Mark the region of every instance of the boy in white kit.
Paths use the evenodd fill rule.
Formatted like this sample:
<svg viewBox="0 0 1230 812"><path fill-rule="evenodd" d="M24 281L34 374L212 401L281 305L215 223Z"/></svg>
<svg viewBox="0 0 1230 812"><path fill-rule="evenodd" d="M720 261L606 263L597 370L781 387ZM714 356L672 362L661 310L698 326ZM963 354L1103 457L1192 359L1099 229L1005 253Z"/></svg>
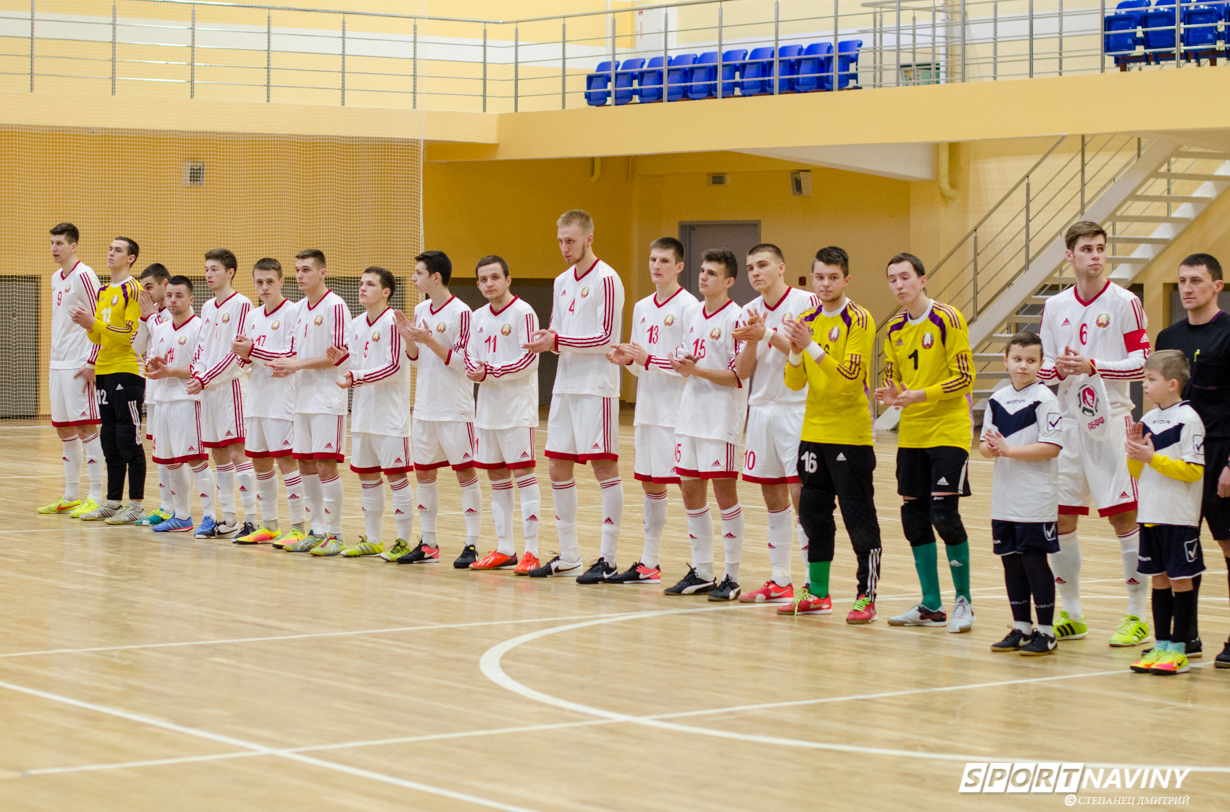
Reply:
<svg viewBox="0 0 1230 812"><path fill-rule="evenodd" d="M579 574L583 566L577 532L578 501L574 476L574 465L591 463L602 492L601 556L576 582L589 584L605 582L617 574L615 558L623 507L623 488L618 469L618 398L620 390L620 368L607 360L605 354L620 342L625 292L617 273L593 254L594 222L587 212L570 209L557 220L557 239L564 259L572 266L555 280L550 328L538 330L525 347L537 353L552 351L560 354L550 407L545 454L549 462L561 554L530 574L531 578Z"/></svg>
<svg viewBox="0 0 1230 812"><path fill-rule="evenodd" d="M75 308L90 310L96 307L100 283L93 270L77 259L78 230L72 223L59 223L50 230L51 254L58 266L51 279L52 307L49 378L52 423L61 441L65 475L65 493L56 502L38 509L43 514L68 514L76 518L96 510L102 501L103 455L98 426L101 422L95 390L93 356L95 347L71 317L70 311ZM80 500L80 474L83 460L87 465L90 487L86 500Z"/></svg>
<svg viewBox="0 0 1230 812"><path fill-rule="evenodd" d="M353 348L349 369L336 378L336 385L342 389L354 388L351 429L351 470L358 474L362 485L361 497L366 533L356 545L341 551L342 556L354 558L384 553L383 532L385 497L381 473L387 475L392 492L398 537L385 560L394 560L409 552L408 539L412 536L414 496L406 474L414 469L410 451L410 370L401 336L395 326L395 311L388 307L389 298L396 292L396 280L387 269L373 265L364 270L360 280L359 299L366 311L355 318L350 325L349 346ZM327 353L336 360L343 359L347 351L331 347ZM323 546L312 550L313 555L335 555Z"/></svg>
<svg viewBox="0 0 1230 812"><path fill-rule="evenodd" d="M684 325L683 314L698 302L694 296L679 285L678 276L684 267L684 247L675 238L663 237L650 244L649 270L656 291L634 305L630 342L615 347L607 356L611 363L625 366L639 378L634 423L634 475L644 488L644 544L642 556L625 571L609 579L610 583L658 584L661 580L659 556L662 536L667 519L667 484L681 484L675 468L678 442L675 430L686 380L671 368L671 360L681 343Z"/></svg>
<svg viewBox="0 0 1230 812"><path fill-rule="evenodd" d="M260 504L261 525L255 532L236 538L236 544L272 543L277 549L306 538L305 503L299 467L293 456L293 414L296 392L296 377L276 377L267 362L294 357L300 306L282 297L283 269L277 258L261 258L253 266L253 278L262 306L249 313L243 333L232 341L232 351L245 360L253 363L247 396L244 403L245 451L255 470L257 499ZM282 474L286 488L291 529L283 534L278 520L278 492L275 464Z"/></svg>
<svg viewBox="0 0 1230 812"><path fill-rule="evenodd" d="M317 249L305 249L296 254L296 282L306 296L297 304L298 328L294 341L294 357L266 361L276 378L295 374L295 396L292 456L299 462L304 495L314 527L305 538L283 545L286 552L308 552L323 546L325 552L339 551L345 547L340 533L344 492L337 468L344 459L345 418L348 403L345 391L336 386L337 367L345 363L351 317L346 303L326 286L327 269L325 255ZM331 348L338 348L342 353L330 353Z"/></svg>
<svg viewBox="0 0 1230 812"><path fill-rule="evenodd" d="M460 556L454 562L455 569L467 568L477 560L477 545L481 531L482 497L474 462L474 406L473 385L466 374L466 348L469 342L472 312L468 306L449 292L452 264L443 251L429 250L417 256L413 281L417 291L426 298L416 306L412 320L399 313L396 317L397 328L406 343L406 355L417 369L412 430L414 465L418 487L418 506L422 539L417 547L395 560L400 564L433 563L439 561L439 545L436 536L438 510L437 469L450 465L457 472L467 538Z"/></svg>
<svg viewBox="0 0 1230 812"><path fill-rule="evenodd" d="M150 343L150 331L152 327L170 319L165 298L170 275L165 266L160 263L152 263L141 272L138 280L141 286L138 296L141 317L132 339L133 350L139 356L146 356ZM172 517L175 509L171 495L169 468L164 464L158 464L158 475L160 502L159 507L135 522L135 526L155 526ZM147 380L145 393L146 441L153 441L153 426L156 420L156 408L163 386L158 380Z"/></svg>
<svg viewBox="0 0 1230 812"><path fill-rule="evenodd" d="M153 527L154 532L187 532L193 529L191 507L194 488L192 467L204 469L197 479L205 515L212 515L214 494L213 481L208 464L208 453L201 435L201 394L189 392L188 383L192 380L191 367L202 322L192 311L193 291L191 281L183 276L170 277L165 289L166 319L149 318L147 326L146 375L151 384L156 383L159 400L152 419L152 456L155 463L166 467L174 514Z"/></svg>
<svg viewBox="0 0 1230 812"><path fill-rule="evenodd" d="M676 426L676 465L687 515L692 561L684 578L664 591L668 595L709 594L712 601L734 601L741 593L738 581L744 530L744 523L737 493L737 446L747 410L747 391L734 368L742 346L736 335L744 313L727 295L738 274L738 259L726 249L712 249L704 252L698 286L705 299L684 312L681 344L671 359L672 369L686 380L678 412L685 420ZM714 530L707 497L709 479L720 509L725 569L720 585L715 580L713 543Z"/></svg>
<svg viewBox="0 0 1230 812"><path fill-rule="evenodd" d="M1106 278L1107 242L1105 231L1096 223L1081 221L1071 226L1065 234L1066 257L1072 265L1077 284L1048 299L1041 320L1044 361L1038 376L1043 382L1058 382L1058 397L1065 430L1063 450L1059 458L1059 551L1050 557L1064 608L1055 626L1059 642L1083 638L1088 632L1081 610L1079 582L1081 555L1076 533L1078 516L1089 514L1085 503L1092 497L1100 516L1107 519L1118 537L1128 598L1127 613L1108 642L1115 647L1137 646L1151 637L1144 616L1147 598L1146 583L1137 571L1138 541L1136 482L1130 477L1122 450L1133 407L1128 381L1141 379L1150 348L1143 305L1135 295Z"/></svg>
<svg viewBox="0 0 1230 812"><path fill-rule="evenodd" d="M744 602L793 602L794 593L791 575L792 536L796 534L806 562L807 539L797 517L801 486L797 472L798 450L806 407L806 391L794 391L785 386L785 368L790 350L789 341L777 331L784 319L794 319L822 305L814 294L791 287L784 282L785 260L779 247L766 243L751 248L746 259L750 283L761 295L745 306L746 322L736 337L744 343L736 370L742 380L750 377L743 472L743 480L760 484L768 513L767 538L772 574L763 586L739 598Z"/></svg>
<svg viewBox="0 0 1230 812"><path fill-rule="evenodd" d="M468 379L479 384L476 409L476 467L487 469L492 485L492 513L497 535L497 549L469 566L475 570L513 567L516 575L525 575L540 565L538 554L538 534L541 497L535 473L535 430L538 424L538 355L523 348L540 325L534 309L511 293L509 267L502 258L492 255L480 259L476 268L477 286L490 303L474 312L467 356ZM512 538L513 492L514 480L520 496L525 542L524 555L518 560Z"/></svg>
<svg viewBox="0 0 1230 812"><path fill-rule="evenodd" d="M251 307L250 300L233 290L232 283L238 260L229 249L213 249L205 253L205 278L214 296L201 307L201 322L196 355L192 362L192 378L186 386L190 394L201 393L202 437L215 462L219 516L205 515L195 534L198 538L226 537L237 532L242 536L255 531L255 479L252 467L244 453L243 393L247 375L242 371L243 362L231 349L232 340L242 332ZM235 486L238 484L246 520L241 528L237 523L235 500Z"/></svg>

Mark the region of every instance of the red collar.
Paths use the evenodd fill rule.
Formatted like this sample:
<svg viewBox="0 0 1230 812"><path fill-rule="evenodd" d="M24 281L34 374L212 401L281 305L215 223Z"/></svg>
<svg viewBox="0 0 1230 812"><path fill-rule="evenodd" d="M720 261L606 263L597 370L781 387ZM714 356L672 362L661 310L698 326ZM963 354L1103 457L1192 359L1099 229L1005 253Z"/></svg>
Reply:
<svg viewBox="0 0 1230 812"><path fill-rule="evenodd" d="M368 314L367 319L367 323L369 327L375 324L375 322L380 320L385 314L385 313L389 312L390 308L386 306L385 310L384 310L377 316L375 320L372 320Z"/></svg>
<svg viewBox="0 0 1230 812"><path fill-rule="evenodd" d="M1082 306L1087 307L1095 301L1108 289L1111 284L1111 280L1107 279L1104 286L1098 292L1094 297L1087 302L1081 299L1076 286L1074 284L1073 289L1074 297Z"/></svg>
<svg viewBox="0 0 1230 812"><path fill-rule="evenodd" d="M438 308L434 307L429 301L429 310L432 316L434 315L444 308L448 306L456 297L455 295L450 295L450 298L446 301Z"/></svg>
<svg viewBox="0 0 1230 812"><path fill-rule="evenodd" d="M684 290L680 287L666 300L659 303L657 300L657 292L653 296L653 302L655 306L659 308L663 307Z"/></svg>
<svg viewBox="0 0 1230 812"><path fill-rule="evenodd" d="M513 295L509 303L499 310L498 311L489 305L488 306L492 315L497 316L506 310L510 307L517 301L519 297Z"/></svg>
<svg viewBox="0 0 1230 812"><path fill-rule="evenodd" d="M577 282L579 281L590 273L597 265L601 260L595 257L595 262L582 274L576 274L576 270L577 266L574 266L574 276Z"/></svg>

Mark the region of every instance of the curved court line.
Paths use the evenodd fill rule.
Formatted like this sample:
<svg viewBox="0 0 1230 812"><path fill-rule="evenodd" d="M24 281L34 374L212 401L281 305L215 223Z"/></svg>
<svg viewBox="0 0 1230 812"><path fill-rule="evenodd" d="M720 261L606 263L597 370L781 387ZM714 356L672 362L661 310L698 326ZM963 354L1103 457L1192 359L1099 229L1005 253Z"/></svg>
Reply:
<svg viewBox="0 0 1230 812"><path fill-rule="evenodd" d="M624 722L675 731L749 742L842 752L968 763L986 761L989 756L927 752L783 738L677 724L666 720L673 717L694 716L779 707L830 703L957 691L967 689L1013 685L1130 673L1121 669L955 686L945 686L880 693L763 704L645 716L633 716L590 706L555 697L520 683L505 672L502 665L503 655L522 645L551 635L607 623L689 613L703 610L682 609L638 613L571 624L528 633L496 645L486 651L480 659L480 669L488 679L507 690L543 704L612 721ZM1171 765L1151 764L1147 765L1086 762L1089 766L1129 768L1143 767L1164 768ZM1190 767L1178 767L1204 773L1230 773L1230 766ZM1035 763L1039 759L1012 759L995 756L996 761Z"/></svg>

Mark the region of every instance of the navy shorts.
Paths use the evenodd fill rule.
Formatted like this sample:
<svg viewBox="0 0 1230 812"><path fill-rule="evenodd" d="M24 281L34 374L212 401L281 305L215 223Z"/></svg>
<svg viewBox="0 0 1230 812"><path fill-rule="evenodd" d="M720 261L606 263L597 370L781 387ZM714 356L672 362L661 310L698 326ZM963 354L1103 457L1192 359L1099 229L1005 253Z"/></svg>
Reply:
<svg viewBox="0 0 1230 812"><path fill-rule="evenodd" d="M1144 575L1166 575L1173 580L1191 578L1205 571L1198 527L1157 524L1152 526L1140 525L1138 571Z"/></svg>
<svg viewBox="0 0 1230 812"><path fill-rule="evenodd" d="M1060 549L1058 541L1057 526L1056 522L1017 522L992 520L993 552L1000 556L1033 552L1048 554L1058 553Z"/></svg>

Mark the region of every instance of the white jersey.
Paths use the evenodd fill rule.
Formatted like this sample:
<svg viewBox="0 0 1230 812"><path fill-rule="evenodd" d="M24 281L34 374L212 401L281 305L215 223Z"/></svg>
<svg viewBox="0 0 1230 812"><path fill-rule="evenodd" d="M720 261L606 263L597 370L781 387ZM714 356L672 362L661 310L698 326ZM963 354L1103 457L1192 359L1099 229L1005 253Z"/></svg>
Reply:
<svg viewBox="0 0 1230 812"><path fill-rule="evenodd" d="M1043 363L1038 375L1040 380L1057 383L1061 411L1066 419L1075 419L1072 402L1076 391L1090 376L1082 375L1060 378L1054 360L1068 347L1092 361L1106 388L1110 417L1119 417L1132 411L1133 403L1130 396L1129 381L1142 379L1144 362L1150 351L1146 317L1141 302L1134 294L1108 280L1102 290L1089 302L1081 302L1074 285L1046 301L1041 321L1041 336L1043 343Z"/></svg>
<svg viewBox="0 0 1230 812"><path fill-rule="evenodd" d="M1056 523L1058 516L1058 458L1029 461L1000 457L995 459L991 500L991 519L1022 523ZM982 439L992 430L999 431L1009 446L1023 446L1038 443L1047 443L1062 447L1062 422L1058 401L1049 388L1040 382L1036 382L1018 391L1010 384L998 390L990 398L983 418Z"/></svg>
<svg viewBox="0 0 1230 812"><path fill-rule="evenodd" d="M192 373L206 388L215 388L229 383L242 374L242 361L231 350L231 344L234 338L243 332L246 320L251 309L251 301L237 291L221 302L213 297L203 305L199 316L202 322L197 347L197 354L192 363Z"/></svg>
<svg viewBox="0 0 1230 812"><path fill-rule="evenodd" d="M188 369L195 355L200 331L203 327L203 321L194 314L177 328L169 316L155 324L149 330L150 338L147 353L150 357L156 356L164 358L169 369ZM201 401L201 394L188 394L186 387L188 378L168 377L147 381L147 389L150 384L159 383L159 402L166 403L177 401Z"/></svg>
<svg viewBox="0 0 1230 812"><path fill-rule="evenodd" d="M266 363L275 359L294 358L299 325L300 304L285 299L271 312L264 306L252 309L246 320L243 333L254 342L248 359L253 363L247 395L244 400L245 417L253 417L291 420L294 412L298 375L275 378Z"/></svg>
<svg viewBox="0 0 1230 812"><path fill-rule="evenodd" d="M763 296L756 298L744 308L745 312L757 311L763 314L766 331L765 337L757 344L756 357L757 363L749 384L749 406L753 407L765 405L795 405L801 413L805 409L807 394L806 389L795 391L785 386L784 377L787 355L771 345L768 340L771 333L777 332L784 319L796 319L805 313L821 307L820 300L814 294L788 286L785 295L771 307L767 305Z"/></svg>
<svg viewBox="0 0 1230 812"><path fill-rule="evenodd" d="M308 359L326 356L329 347L334 346L347 349L348 328L351 321L349 309L341 297L330 290L312 307L306 298L297 303L298 329L294 340L296 357ZM295 414L321 414L346 415L348 400L346 392L335 384L340 371L335 366L322 369L305 369L296 373Z"/></svg>
<svg viewBox="0 0 1230 812"><path fill-rule="evenodd" d="M366 312L354 318L350 326L350 368L354 389L351 418L351 432L406 438L410 436L410 400L411 376L409 363L405 356L405 345L394 324L394 309L387 308L373 321Z"/></svg>
<svg viewBox="0 0 1230 812"><path fill-rule="evenodd" d="M620 368L606 361L605 354L621 340L624 297L623 285L617 273L608 265L600 260L596 260L584 273L575 265L555 279L550 329L557 334L556 349L560 355L553 389L554 393L593 395L614 398L620 395Z"/></svg>
<svg viewBox="0 0 1230 812"><path fill-rule="evenodd" d="M455 296L451 296L447 302L437 308L429 298L417 305L414 311L414 324L421 329L430 330L437 341L449 349L446 359L442 360L435 352L420 346L417 358L412 360L418 371L415 388L414 419L434 422L451 421L472 423L475 418L473 383L466 376L466 349L470 339L472 310Z"/></svg>
<svg viewBox="0 0 1230 812"><path fill-rule="evenodd" d="M735 387L719 385L690 375L686 381L679 408L679 420L675 430L677 435L713 439L733 444L739 442L746 418L748 390L742 381ZM741 323L743 311L735 302L729 301L714 313L707 313L702 300L690 308L683 315L684 326L678 356L691 355L697 358L697 367L711 370L728 369L733 371L742 343L734 340L733 331Z"/></svg>
<svg viewBox="0 0 1230 812"><path fill-rule="evenodd" d="M473 370L485 369L488 376L480 383L477 398L475 424L478 428L494 430L523 427L537 427L539 420L538 354L522 348L539 327L537 314L524 300L514 296L512 301L497 313L489 304L474 312L467 354L467 365Z"/></svg>
<svg viewBox="0 0 1230 812"><path fill-rule="evenodd" d="M152 351L152 338L153 328L161 324L173 320L167 307L162 307L158 312L148 317L142 317L132 339L132 348L141 359L143 371L146 360L156 354ZM145 404L153 404L159 402L162 391L169 383L168 379L148 379L145 385Z"/></svg>
<svg viewBox="0 0 1230 812"><path fill-rule="evenodd" d="M663 302L658 302L656 293L639 301L634 307L630 341L643 347L649 356L644 366L633 363L628 368L639 380L635 411L634 425L649 425L675 428L686 380L670 369L669 359L681 344L684 327L683 315L691 307L697 305L697 299L689 292L681 288Z"/></svg>
<svg viewBox="0 0 1230 812"><path fill-rule="evenodd" d="M94 346L87 336L87 331L72 321L70 310L75 307L79 307L93 314L96 310L100 283L94 271L84 263L78 262L67 274L60 268L51 277L52 300L51 340L49 368L78 370L90 360Z"/></svg>
<svg viewBox="0 0 1230 812"><path fill-rule="evenodd" d="M1200 526L1203 486L1202 478L1192 482L1183 482L1158 472L1151 465L1145 464L1139 478L1137 520L1142 524L1162 524L1184 526ZM1199 416L1187 401L1181 401L1165 409L1156 408L1144 414L1141 420L1146 435L1150 436L1156 453L1172 460L1204 465L1204 426Z"/></svg>

